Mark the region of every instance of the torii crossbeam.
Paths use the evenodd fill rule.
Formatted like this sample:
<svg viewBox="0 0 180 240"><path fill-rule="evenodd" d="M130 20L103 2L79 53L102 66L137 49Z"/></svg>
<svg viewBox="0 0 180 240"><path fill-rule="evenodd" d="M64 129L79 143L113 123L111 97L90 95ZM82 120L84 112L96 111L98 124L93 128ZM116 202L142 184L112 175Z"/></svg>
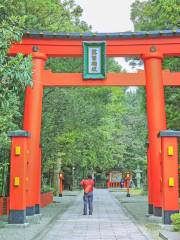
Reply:
<svg viewBox="0 0 180 240"><path fill-rule="evenodd" d="M145 86L146 84L145 77L145 73L144 71L140 71L136 73L107 73L107 75L106 79L102 80L86 80L86 82L83 78L83 74L81 73L54 73L50 71L46 70L43 72L42 79L42 85L45 87L70 87L75 86L80 87L84 86L85 87L108 86ZM166 86L180 86L180 73L178 72L172 72L172 73L168 70L164 70L163 73L163 85Z"/></svg>

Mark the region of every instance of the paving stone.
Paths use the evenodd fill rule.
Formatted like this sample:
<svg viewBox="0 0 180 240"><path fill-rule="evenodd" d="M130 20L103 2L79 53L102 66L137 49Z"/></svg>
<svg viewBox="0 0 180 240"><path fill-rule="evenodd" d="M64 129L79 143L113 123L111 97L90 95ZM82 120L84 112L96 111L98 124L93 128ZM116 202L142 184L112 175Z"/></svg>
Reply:
<svg viewBox="0 0 180 240"><path fill-rule="evenodd" d="M66 239L71 240L75 239L82 240L107 240L119 240L117 239L126 240L147 240L147 239L138 228L130 218L126 214L121 206L108 190L98 190L100 189L94 191L94 209L92 217L88 215L86 216L82 216L82 208L83 206L82 195L77 197L75 202L67 210L64 214L59 216L56 222L54 222L52 227L48 235L43 238L45 240L49 240L50 232L57 231L58 227L60 230L59 239L66 240Z"/></svg>
<svg viewBox="0 0 180 240"><path fill-rule="evenodd" d="M16 239L16 236L8 238L6 234L4 235L4 239L1 237L0 240L39 240L104 240L148 240L138 227L127 214L124 210L121 205L113 195L107 190L98 189L94 191L94 209L92 217L88 215L86 216L82 215L83 203L82 194L75 197L70 196L69 204L66 209L66 204L59 205L59 207L65 207L64 212L61 212L57 215L55 220L49 225L47 229L43 230L41 235L40 233L36 238L32 238L32 231L37 232L39 226L39 231L41 231L40 224L33 225L28 228L29 230L23 236L22 232L18 232ZM63 202L65 197L63 197L61 201ZM43 215L42 222L45 221ZM31 234L28 233L32 230ZM1 235L1 229L0 234Z"/></svg>
<svg viewBox="0 0 180 240"><path fill-rule="evenodd" d="M167 240L180 240L180 232L173 232L162 230L159 234L160 239Z"/></svg>

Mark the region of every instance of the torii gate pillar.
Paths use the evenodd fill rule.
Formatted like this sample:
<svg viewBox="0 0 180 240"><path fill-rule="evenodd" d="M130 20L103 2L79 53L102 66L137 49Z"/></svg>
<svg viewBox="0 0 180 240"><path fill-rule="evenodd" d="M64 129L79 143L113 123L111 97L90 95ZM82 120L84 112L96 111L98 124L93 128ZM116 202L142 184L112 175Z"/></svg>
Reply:
<svg viewBox="0 0 180 240"><path fill-rule="evenodd" d="M33 73L33 87L28 86L26 90L25 98L24 121L24 130L28 131L32 135L28 140L28 146L30 150L29 154L28 165L28 169L29 189L27 195L27 202L26 215L30 216L39 213L40 205L40 198L41 164L41 160L40 141L40 137L42 113L42 107L43 91L42 78L45 62L47 58L45 54L38 52L38 48L34 47L34 52L32 53Z"/></svg>
<svg viewBox="0 0 180 240"><path fill-rule="evenodd" d="M147 145L147 168L148 184L148 214L153 214L153 201L152 186L152 175L151 177L152 172L151 167L152 169L151 164L150 151L149 146L149 142Z"/></svg>
<svg viewBox="0 0 180 240"><path fill-rule="evenodd" d="M12 131L8 132L8 136L11 137L11 148L10 169L10 188L9 209L9 215L8 222L11 224L22 224L26 223L26 202L27 180L27 166L28 158L27 160L28 155L27 153L28 151L27 142L30 136L28 132L20 130L16 131Z"/></svg>
<svg viewBox="0 0 180 240"><path fill-rule="evenodd" d="M150 52L144 55L143 56L144 63L145 67L146 85L147 112L148 125L149 133L149 155L148 166L150 171L148 175L152 178L148 179L150 186L150 193L148 193L152 196L148 199L153 202L149 202L149 209L151 209L153 204L153 212L155 216L162 216L161 181L161 141L158 137L159 132L166 129L166 120L165 109L164 94L163 83L162 66L162 62L163 56L156 51L156 47L151 47Z"/></svg>
<svg viewBox="0 0 180 240"><path fill-rule="evenodd" d="M162 219L164 224L171 224L171 215L175 213L179 213L179 199L178 168L178 137L180 137L180 131L165 130L160 132L162 151L162 209L163 215L162 213L163 218Z"/></svg>

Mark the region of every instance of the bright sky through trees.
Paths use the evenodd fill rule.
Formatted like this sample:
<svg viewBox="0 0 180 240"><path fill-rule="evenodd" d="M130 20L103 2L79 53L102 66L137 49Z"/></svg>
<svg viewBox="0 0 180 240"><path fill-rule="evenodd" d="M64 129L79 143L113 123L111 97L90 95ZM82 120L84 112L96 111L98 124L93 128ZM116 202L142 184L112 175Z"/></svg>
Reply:
<svg viewBox="0 0 180 240"><path fill-rule="evenodd" d="M83 9L83 20L84 20L89 23L92 27L93 31L106 32L117 32L133 30L133 25L131 21L130 20L130 5L135 1L133 0L76 0L77 4L79 4Z"/></svg>
<svg viewBox="0 0 180 240"><path fill-rule="evenodd" d="M83 14L82 19L92 26L92 30L96 32L117 32L132 31L134 30L132 21L130 19L130 5L135 1L133 0L76 0L76 3L80 5L83 9ZM122 65L123 68L130 72L134 71L123 58L118 58L118 62Z"/></svg>

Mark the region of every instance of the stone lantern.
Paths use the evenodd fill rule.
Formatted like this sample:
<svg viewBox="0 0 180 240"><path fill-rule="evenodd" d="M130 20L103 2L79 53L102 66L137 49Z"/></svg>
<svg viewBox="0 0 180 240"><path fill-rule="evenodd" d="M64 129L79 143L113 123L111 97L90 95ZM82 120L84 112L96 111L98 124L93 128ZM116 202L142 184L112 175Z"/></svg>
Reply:
<svg viewBox="0 0 180 240"><path fill-rule="evenodd" d="M137 170L134 170L135 175L136 173L136 178L135 176L137 183L137 188L140 189L141 187L141 183L142 175L141 177L142 170L140 170L139 164L136 169Z"/></svg>

